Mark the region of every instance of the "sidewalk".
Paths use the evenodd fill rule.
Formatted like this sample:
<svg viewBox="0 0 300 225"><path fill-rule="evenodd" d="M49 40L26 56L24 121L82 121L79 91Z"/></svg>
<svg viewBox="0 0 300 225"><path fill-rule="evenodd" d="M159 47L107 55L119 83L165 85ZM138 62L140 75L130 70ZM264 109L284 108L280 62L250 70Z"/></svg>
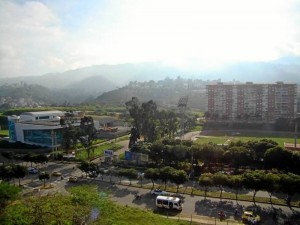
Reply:
<svg viewBox="0 0 300 225"><path fill-rule="evenodd" d="M195 222L202 225L243 225L244 223L232 220L225 220L221 221L217 218L215 218L211 217L194 215L193 214L189 216L187 215L181 215L174 217L163 216L163 217L180 221L184 220L185 221Z"/></svg>

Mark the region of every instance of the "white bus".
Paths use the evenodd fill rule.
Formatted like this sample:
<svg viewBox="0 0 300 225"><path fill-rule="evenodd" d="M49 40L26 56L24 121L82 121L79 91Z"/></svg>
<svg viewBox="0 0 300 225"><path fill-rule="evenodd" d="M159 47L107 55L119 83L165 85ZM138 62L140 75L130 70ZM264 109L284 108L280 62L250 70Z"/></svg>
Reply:
<svg viewBox="0 0 300 225"><path fill-rule="evenodd" d="M173 209L182 210L182 206L183 206L181 199L176 197L164 196L162 196L158 195L156 199L156 206L160 208Z"/></svg>

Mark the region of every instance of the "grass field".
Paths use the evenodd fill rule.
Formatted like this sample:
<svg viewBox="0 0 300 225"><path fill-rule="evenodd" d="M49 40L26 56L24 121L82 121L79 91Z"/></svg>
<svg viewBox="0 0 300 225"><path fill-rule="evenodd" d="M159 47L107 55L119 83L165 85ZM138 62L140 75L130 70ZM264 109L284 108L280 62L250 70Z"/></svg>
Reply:
<svg viewBox="0 0 300 225"><path fill-rule="evenodd" d="M103 155L104 150L111 149L109 150L114 150L114 151L119 149L123 147L124 146L117 144L113 143L110 143L101 145L95 147L94 151L91 151L90 157L95 157ZM87 156L87 151L85 149L81 149L78 153L76 157L83 160L87 159L88 155Z"/></svg>
<svg viewBox="0 0 300 225"><path fill-rule="evenodd" d="M217 144L228 144L231 142L235 142L240 141L244 142L251 141L258 141L262 139L270 139L278 143L279 146L284 147L284 143L294 143L294 138L289 134L287 134L285 138L282 133L279 135L275 135L264 133L255 133L253 134L240 134L232 136L224 134L208 135L199 136L195 142L195 143L202 144L211 142ZM300 143L299 137L298 139L297 143Z"/></svg>

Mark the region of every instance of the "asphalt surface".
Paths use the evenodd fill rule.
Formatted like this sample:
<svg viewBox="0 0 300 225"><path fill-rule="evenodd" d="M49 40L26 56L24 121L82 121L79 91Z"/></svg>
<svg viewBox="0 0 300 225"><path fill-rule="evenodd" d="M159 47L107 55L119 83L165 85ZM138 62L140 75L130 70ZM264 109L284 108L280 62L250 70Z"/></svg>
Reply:
<svg viewBox="0 0 300 225"><path fill-rule="evenodd" d="M181 219L197 221L206 224L236 224L240 221L243 210L254 210L261 216L262 220L261 224L266 225L283 224L288 218L292 221L291 225L300 225L300 208L291 208L281 205L274 205L259 203L255 205L251 202L224 200L221 201L217 198L205 198L201 196L182 194L184 205L182 212L172 211L162 212L165 216L177 219ZM95 179L86 178L74 163L53 162L49 162L44 169L50 173L54 171L58 171L62 173L64 179L52 175L46 186L52 187L48 189L43 189L43 182L39 180L37 174L28 175L22 182L24 185L24 194L33 192L39 195L45 195L58 192L67 194L66 187L88 183L92 183L98 185L100 189L109 193L110 198L118 204L131 206L150 211L156 212L155 200L155 196L151 195L149 189L139 188L130 186L128 181L122 179L122 185L119 184L119 178L113 178L113 182L117 185L111 185L109 176L98 177ZM128 141L117 142L125 146L115 154L120 154L128 149ZM226 216L226 221L219 221L218 214L221 210L225 212ZM199 132L193 132L185 135L184 139L191 139L199 134ZM80 180L76 183L67 182L70 176L78 176ZM268 196L267 193L259 192L257 196ZM141 194L141 199L135 199L135 194ZM143 181L143 185L149 184L152 182L147 181ZM238 214L235 216L236 210Z"/></svg>
<svg viewBox="0 0 300 225"><path fill-rule="evenodd" d="M38 179L38 174L32 174L21 182L24 184L24 194L33 192L38 195L46 195L57 192L67 194L66 187L88 183L97 185L100 191L108 192L110 199L118 204L136 207L144 210L157 211L155 204L155 195L150 194L150 189L140 188L140 184L137 180L132 182L136 187L130 186L130 182L126 179L122 179L122 183L119 185L119 178L115 177L112 178L113 186L109 176L105 176L94 178L86 178L79 169L77 169L74 164L57 163L49 163L47 169L50 173L54 171L58 171L62 173L64 178L53 176L47 181L46 186L52 186L48 189L43 189L43 182ZM293 225L300 224L300 208L291 208L281 205L274 205L259 203L255 205L251 202L242 201L226 200L221 201L217 198L206 198L202 196L183 194L181 196L184 204L182 212L174 211L166 211L162 212L163 215L179 219L192 220L207 224L232 224L236 224L240 222L241 217L243 210L254 210L260 215L262 220L261 224L265 225L282 224L288 218L292 218ZM224 211L227 219L223 222L219 221L218 214L220 211ZM79 177L78 182L74 183L67 182L70 176L75 176ZM143 180L143 185L148 187L152 182ZM138 193L142 198L136 199L135 197ZM237 216L234 215L237 209Z"/></svg>

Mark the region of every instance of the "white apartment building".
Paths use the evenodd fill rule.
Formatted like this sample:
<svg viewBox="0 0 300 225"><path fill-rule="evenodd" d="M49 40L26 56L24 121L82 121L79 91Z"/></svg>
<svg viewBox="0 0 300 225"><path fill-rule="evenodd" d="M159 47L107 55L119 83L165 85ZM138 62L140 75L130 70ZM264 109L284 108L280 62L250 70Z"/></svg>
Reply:
<svg viewBox="0 0 300 225"><path fill-rule="evenodd" d="M207 113L210 119L219 120L227 120L234 121L243 120L260 121L273 122L279 118L283 118L294 119L297 113L297 84L286 84L282 82L278 82L274 84L253 84L251 81L244 84L227 84L219 83L215 85L206 85L207 95Z"/></svg>

